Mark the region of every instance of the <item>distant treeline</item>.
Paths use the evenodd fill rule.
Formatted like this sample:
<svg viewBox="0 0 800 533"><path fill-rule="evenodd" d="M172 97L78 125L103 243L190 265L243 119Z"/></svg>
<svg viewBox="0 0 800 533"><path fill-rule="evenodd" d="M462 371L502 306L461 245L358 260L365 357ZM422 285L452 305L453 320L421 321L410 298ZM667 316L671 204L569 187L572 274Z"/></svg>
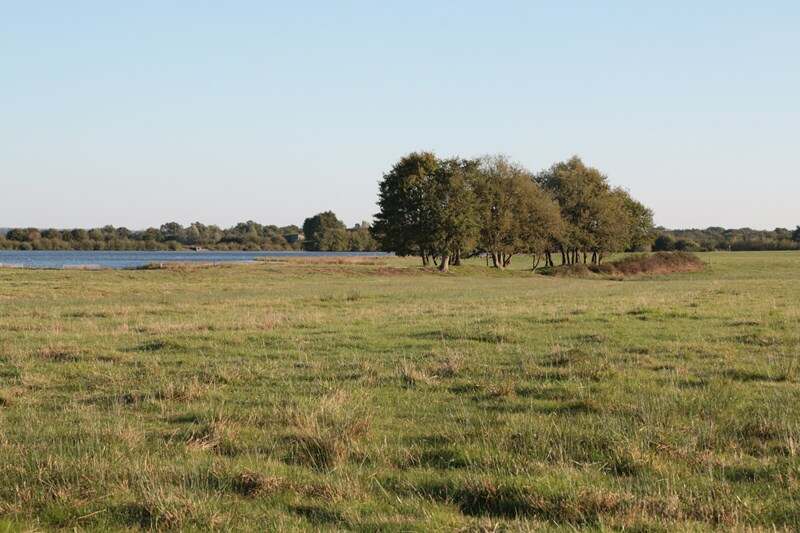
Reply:
<svg viewBox="0 0 800 533"><path fill-rule="evenodd" d="M332 212L325 212L306 219L303 229L294 225L280 227L273 225L262 225L253 221L243 222L226 229L197 222L185 227L175 222L166 223L157 228L138 230L109 226L91 229L59 229L13 228L0 231L0 249L13 250L115 250L119 251L203 249L216 250L263 250L282 251L297 250L372 251L377 249L377 245L370 235L368 224L363 223L349 229Z"/></svg>
<svg viewBox="0 0 800 533"><path fill-rule="evenodd" d="M110 226L91 229L55 229L21 228L0 229L0 250L173 250L192 249L229 250L388 251L402 256L419 255L424 265L433 263L443 270L469 256L484 255L499 269L508 266L515 255L532 255L534 269L543 261L545 266L587 264L599 265L607 254L623 251L727 251L800 250L800 228L767 230L710 228L677 230L653 227L653 212L635 199L624 189L610 186L606 175L573 157L536 174L500 155L474 159L441 159L431 152L414 152L402 158L382 177L374 226L364 222L349 228L330 210L305 219L302 227L263 225L249 220L226 229L196 222L185 227L175 221L140 231Z"/></svg>
<svg viewBox="0 0 800 533"><path fill-rule="evenodd" d="M727 229L720 227L711 227L704 229L692 229L672 230L657 228L658 234L653 243L653 251L713 251L717 250L736 251L800 250L800 225L794 230L783 228L777 228L773 230L754 230L749 228L733 229Z"/></svg>

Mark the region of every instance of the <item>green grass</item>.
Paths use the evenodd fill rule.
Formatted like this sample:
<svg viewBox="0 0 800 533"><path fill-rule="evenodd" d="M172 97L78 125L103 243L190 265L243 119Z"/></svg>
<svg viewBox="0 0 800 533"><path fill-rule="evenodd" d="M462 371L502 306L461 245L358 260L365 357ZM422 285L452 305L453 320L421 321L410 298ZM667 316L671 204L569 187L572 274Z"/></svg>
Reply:
<svg viewBox="0 0 800 533"><path fill-rule="evenodd" d="M797 529L800 517L800 253L700 254L709 266L704 272L616 281L543 277L524 271L527 259L515 259L515 270L495 273L475 261L446 275L420 270L412 260L368 261L362 264L288 263L140 271L56 271L0 270L0 530L152 528L266 530L319 529L397 530L594 529L666 530Z"/></svg>

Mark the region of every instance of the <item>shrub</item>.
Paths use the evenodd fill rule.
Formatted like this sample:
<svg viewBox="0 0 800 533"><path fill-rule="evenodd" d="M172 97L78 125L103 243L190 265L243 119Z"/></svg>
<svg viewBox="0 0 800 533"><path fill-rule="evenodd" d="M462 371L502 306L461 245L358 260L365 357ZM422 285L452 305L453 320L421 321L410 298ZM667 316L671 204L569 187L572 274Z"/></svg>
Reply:
<svg viewBox="0 0 800 533"><path fill-rule="evenodd" d="M675 248L675 241L673 237L666 234L662 234L657 237L653 245L653 251L673 251Z"/></svg>
<svg viewBox="0 0 800 533"><path fill-rule="evenodd" d="M631 255L615 261L598 265L582 264L566 265L542 270L542 274L564 277L590 277L595 274L611 277L633 276L644 274L664 274L682 272L695 272L703 269L705 265L697 256L687 252L657 252L653 254L643 254Z"/></svg>

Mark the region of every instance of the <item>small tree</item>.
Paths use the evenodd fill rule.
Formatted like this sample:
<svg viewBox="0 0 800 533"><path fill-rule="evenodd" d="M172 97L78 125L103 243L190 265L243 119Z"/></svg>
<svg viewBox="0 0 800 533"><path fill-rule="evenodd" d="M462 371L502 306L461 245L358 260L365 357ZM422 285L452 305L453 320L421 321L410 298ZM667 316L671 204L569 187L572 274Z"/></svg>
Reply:
<svg viewBox="0 0 800 533"><path fill-rule="evenodd" d="M377 243L373 238L370 231L370 225L365 221L357 225L348 230L349 248L352 251L373 251L377 250Z"/></svg>
<svg viewBox="0 0 800 533"><path fill-rule="evenodd" d="M327 211L305 219L303 226L303 232L305 236L304 248L309 251L345 251L348 249L349 241L346 227L342 221L338 219L333 212Z"/></svg>
<svg viewBox="0 0 800 533"><path fill-rule="evenodd" d="M160 226L160 236L159 240L166 242L167 241L181 241L184 237L184 233L185 231L182 225L176 222L169 222ZM87 236L78 236L73 233L73 240L85 240Z"/></svg>
<svg viewBox="0 0 800 533"><path fill-rule="evenodd" d="M596 233L602 221L597 218L603 215L607 228L612 219L605 214L603 202L607 199L610 191L606 176L596 169L585 165L576 155L568 160L554 165L536 176L537 183L552 195L559 205L565 224L559 243L563 263L569 264L578 262L579 252L590 250L599 246L600 236Z"/></svg>
<svg viewBox="0 0 800 533"><path fill-rule="evenodd" d="M626 251L644 251L648 249L653 241L654 226L653 219L653 212L648 208L633 198L628 192L618 187L614 192L621 200L625 212L628 218L628 240L626 244Z"/></svg>
<svg viewBox="0 0 800 533"><path fill-rule="evenodd" d="M420 255L425 266L429 263L431 253L432 215L429 210L433 207L429 201L433 184L433 176L438 170L441 163L433 152L414 152L400 159L384 177L381 182L378 201L379 211L375 216L375 221L370 230L381 250L395 253L399 256Z"/></svg>
<svg viewBox="0 0 800 533"><path fill-rule="evenodd" d="M520 243L518 251L532 255L532 269L536 269L543 254L547 259L548 266L553 266L549 254L553 243L561 238L563 230L563 222L558 204L544 191L532 181L527 180L521 186L522 193L517 204L515 221Z"/></svg>
<svg viewBox="0 0 800 533"><path fill-rule="evenodd" d="M795 231L793 232L792 236L792 240L796 242L800 243L800 225L798 226L797 226Z"/></svg>
<svg viewBox="0 0 800 533"><path fill-rule="evenodd" d="M477 208L480 227L479 249L490 255L494 267L502 269L508 265L515 254L524 253L538 254L543 253L554 236L560 233L560 215L557 204L534 182L532 174L521 166L511 162L501 156L482 159L475 181Z"/></svg>
<svg viewBox="0 0 800 533"><path fill-rule="evenodd" d="M526 172L522 168L508 161L504 156L484 158L474 179L477 202L477 211L480 227L478 244L481 250L490 255L495 268L504 268L510 258L518 251L520 243L519 226L516 216L516 205L522 193L520 180L514 179Z"/></svg>
<svg viewBox="0 0 800 533"><path fill-rule="evenodd" d="M678 239L674 244L674 249L678 251L692 252L701 250L698 243L692 240L688 239Z"/></svg>
<svg viewBox="0 0 800 533"><path fill-rule="evenodd" d="M478 238L478 223L475 196L473 189L474 174L477 167L477 162L454 158L442 162L433 177L429 193L426 197L426 208L429 218L431 230L430 237L430 250L440 257L439 270L448 273L451 259L471 249Z"/></svg>
<svg viewBox="0 0 800 533"><path fill-rule="evenodd" d="M667 234L660 234L655 240L653 247L653 251L675 251L675 241L673 237Z"/></svg>

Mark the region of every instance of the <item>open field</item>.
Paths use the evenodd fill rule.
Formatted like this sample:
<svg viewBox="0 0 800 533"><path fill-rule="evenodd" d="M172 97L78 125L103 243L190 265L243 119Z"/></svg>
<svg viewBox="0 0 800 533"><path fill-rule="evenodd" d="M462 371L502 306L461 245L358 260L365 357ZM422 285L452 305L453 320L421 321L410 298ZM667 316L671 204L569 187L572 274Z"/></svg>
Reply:
<svg viewBox="0 0 800 533"><path fill-rule="evenodd" d="M0 530L153 528L266 530L317 529L399 530L628 528L637 530L799 528L800 519L800 252L699 254L710 266L704 272L620 281L543 277L523 271L493 272L474 263L445 275L420 270L410 259L366 260L352 264L292 261L243 266L131 271L50 271L0 270ZM516 259L513 267L523 269L528 260Z"/></svg>

